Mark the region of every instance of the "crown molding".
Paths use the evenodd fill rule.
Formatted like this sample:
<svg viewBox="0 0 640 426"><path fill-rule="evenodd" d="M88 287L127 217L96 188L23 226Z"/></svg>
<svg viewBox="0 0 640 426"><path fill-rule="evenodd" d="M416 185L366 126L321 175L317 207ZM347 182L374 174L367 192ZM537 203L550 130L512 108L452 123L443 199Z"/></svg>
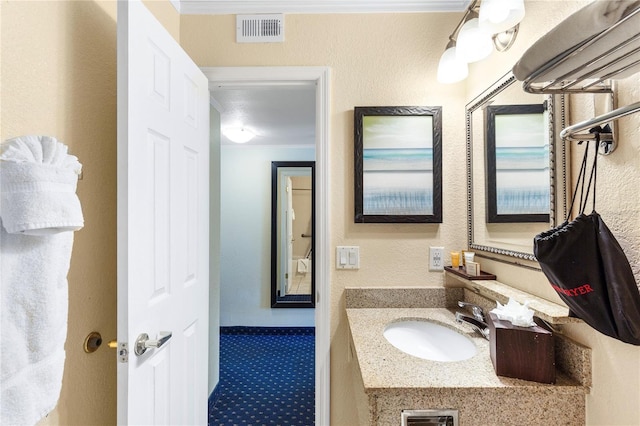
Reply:
<svg viewBox="0 0 640 426"><path fill-rule="evenodd" d="M427 12L460 12L466 10L470 0L171 0L174 5L178 2L177 8L181 14L247 14L270 13L299 14L332 13L404 13Z"/></svg>

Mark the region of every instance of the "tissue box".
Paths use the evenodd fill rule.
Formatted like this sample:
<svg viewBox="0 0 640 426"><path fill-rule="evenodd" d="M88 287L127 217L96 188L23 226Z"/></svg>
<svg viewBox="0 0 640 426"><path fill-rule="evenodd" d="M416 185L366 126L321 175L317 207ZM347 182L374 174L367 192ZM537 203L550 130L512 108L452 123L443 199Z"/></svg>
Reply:
<svg viewBox="0 0 640 426"><path fill-rule="evenodd" d="M523 327L515 326L509 321L500 319L493 313L488 313L488 323L490 331L490 356L497 375L545 383L555 383L555 359L553 335L549 330L541 325L530 327Z"/></svg>

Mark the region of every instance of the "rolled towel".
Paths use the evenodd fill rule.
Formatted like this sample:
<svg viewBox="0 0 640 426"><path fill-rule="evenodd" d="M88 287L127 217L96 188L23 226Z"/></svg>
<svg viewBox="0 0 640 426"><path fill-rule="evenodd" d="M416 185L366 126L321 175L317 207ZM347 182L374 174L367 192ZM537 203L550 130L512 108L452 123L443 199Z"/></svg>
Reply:
<svg viewBox="0 0 640 426"><path fill-rule="evenodd" d="M42 136L28 136L8 140L0 145L0 268L1 274L0 299L0 329L3 335L0 344L0 425L34 425L56 407L61 389L65 358L64 348L67 332L68 292L67 274L69 269L74 234L70 231L83 227L83 219L79 201L75 193L80 165L76 158L67 154L67 147L53 138Z"/></svg>
<svg viewBox="0 0 640 426"><path fill-rule="evenodd" d="M523 81L530 79L537 70L553 59L584 44L628 15L640 6L640 0L596 0L569 16L548 33L535 42L523 55L513 68L514 75L518 80ZM614 46L638 33L640 22L640 15L636 15L612 31L607 36L588 47L584 51L560 64L552 70L535 76L532 81L537 83L553 80L562 76L579 65L585 63L610 49ZM611 56L615 58L632 51L639 44L633 44ZM637 67L617 77L623 78L637 71ZM624 62L619 62L618 67L631 63L634 59L629 59ZM603 70L603 74L611 70Z"/></svg>
<svg viewBox="0 0 640 426"><path fill-rule="evenodd" d="M67 147L53 138L46 136L27 136L7 140L0 145L0 216L7 233L21 233L33 235L43 235L81 229L84 224L80 202L75 192L81 166L76 157L67 154Z"/></svg>
<svg viewBox="0 0 640 426"><path fill-rule="evenodd" d="M73 170L78 175L81 170L81 165L76 157L68 154L68 147L54 138L49 136L27 135L6 140L4 143L0 144L0 159L7 161L19 163L26 163L47 164L61 168Z"/></svg>

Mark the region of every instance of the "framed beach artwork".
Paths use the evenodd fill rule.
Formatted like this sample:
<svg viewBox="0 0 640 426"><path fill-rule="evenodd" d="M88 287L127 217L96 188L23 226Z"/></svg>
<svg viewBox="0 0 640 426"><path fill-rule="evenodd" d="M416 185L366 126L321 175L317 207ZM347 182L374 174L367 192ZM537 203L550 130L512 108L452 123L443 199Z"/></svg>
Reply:
<svg viewBox="0 0 640 426"><path fill-rule="evenodd" d="M487 183L487 223L542 222L550 222L550 198L549 137L545 103L526 105L487 105L485 114Z"/></svg>
<svg viewBox="0 0 640 426"><path fill-rule="evenodd" d="M441 107L411 106L407 107L354 107L355 183L355 223L442 223L442 116Z"/></svg>

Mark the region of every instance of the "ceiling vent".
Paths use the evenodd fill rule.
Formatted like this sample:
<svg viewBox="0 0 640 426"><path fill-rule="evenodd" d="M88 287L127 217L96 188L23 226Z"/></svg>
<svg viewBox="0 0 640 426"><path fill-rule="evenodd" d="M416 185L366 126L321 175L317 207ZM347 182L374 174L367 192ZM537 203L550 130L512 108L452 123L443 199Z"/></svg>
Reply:
<svg viewBox="0 0 640 426"><path fill-rule="evenodd" d="M237 15L236 20L237 43L284 42L284 14L259 14L257 15Z"/></svg>

